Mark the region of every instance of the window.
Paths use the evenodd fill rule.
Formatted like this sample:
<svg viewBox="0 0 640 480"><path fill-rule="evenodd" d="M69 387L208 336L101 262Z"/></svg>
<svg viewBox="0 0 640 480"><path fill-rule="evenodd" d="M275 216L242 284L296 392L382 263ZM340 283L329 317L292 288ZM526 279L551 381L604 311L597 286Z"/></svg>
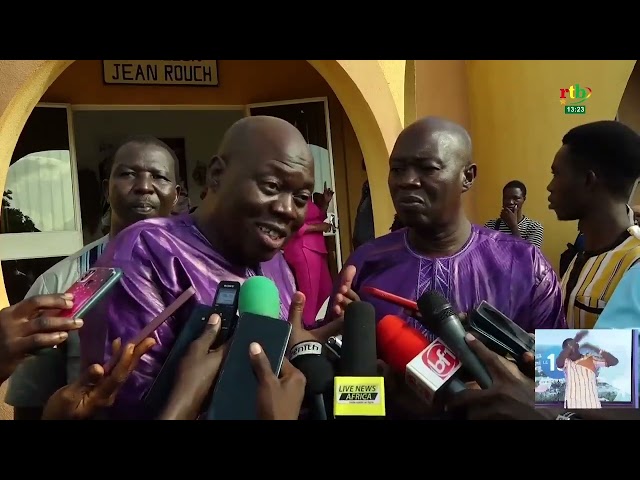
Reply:
<svg viewBox="0 0 640 480"><path fill-rule="evenodd" d="M3 191L0 215L0 255L5 283L8 290L12 279L23 279L25 287L59 259L75 252L83 246L77 184L77 172L70 123L71 118L69 106L63 105L50 105L40 104L32 112L20 136L12 157L6 183ZM11 297L19 296L23 287L12 293Z"/></svg>

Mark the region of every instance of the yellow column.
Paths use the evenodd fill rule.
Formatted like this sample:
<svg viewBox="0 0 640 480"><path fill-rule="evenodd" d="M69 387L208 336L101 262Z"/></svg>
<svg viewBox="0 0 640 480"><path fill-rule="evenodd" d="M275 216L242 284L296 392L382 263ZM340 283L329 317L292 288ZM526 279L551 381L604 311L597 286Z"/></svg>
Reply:
<svg viewBox="0 0 640 480"><path fill-rule="evenodd" d="M466 68L464 60L415 60L414 73L414 90L415 120L428 116L439 116L458 123L469 130L470 126L469 108L467 87ZM465 210L472 221L476 221L476 214L474 200L475 193L473 189L463 196Z"/></svg>
<svg viewBox="0 0 640 480"><path fill-rule="evenodd" d="M548 207L546 186L550 180L550 166L564 134L574 126L603 119L614 119L627 82L635 64L634 60L598 61L581 61L467 61L471 129L478 169L478 179L474 187L477 222L483 222L498 215L500 207L501 188L507 181L517 179L525 183L528 191L525 213L530 217L541 222L545 229L543 253L557 269L560 254L577 235L576 222L559 222ZM592 95L585 103L586 111L585 115L566 115L560 101L560 89L576 85L592 88Z"/></svg>

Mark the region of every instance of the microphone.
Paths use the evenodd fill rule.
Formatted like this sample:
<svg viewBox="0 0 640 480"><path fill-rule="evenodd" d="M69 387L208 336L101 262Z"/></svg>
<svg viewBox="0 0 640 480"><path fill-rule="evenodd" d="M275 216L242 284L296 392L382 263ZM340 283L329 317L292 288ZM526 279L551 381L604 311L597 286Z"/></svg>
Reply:
<svg viewBox="0 0 640 480"><path fill-rule="evenodd" d="M274 374L279 375L291 332L291 325L279 318L280 308L279 292L273 281L265 277L255 276L246 280L242 285L238 302L240 314L226 357L223 361L206 415L207 420L257 420L257 398L258 380L253 371L249 355L249 346L253 341L260 344L268 359Z"/></svg>
<svg viewBox="0 0 640 480"><path fill-rule="evenodd" d="M250 313L276 319L280 318L280 298L278 289L274 282L269 278L262 276L251 276L242 284L238 301L238 312L241 316L244 313Z"/></svg>
<svg viewBox="0 0 640 480"><path fill-rule="evenodd" d="M386 416L384 392L384 379L378 375L377 366L376 323L374 307L368 303L359 301L352 303L345 309L342 342L343 340L340 363L340 376L335 377L334 386L334 399L333 408L335 417L382 417Z"/></svg>
<svg viewBox="0 0 640 480"><path fill-rule="evenodd" d="M397 316L387 315L377 325L378 346L381 358L394 371L405 375L406 382L422 399L431 404L439 401L466 389L465 384L455 375L462 366L460 362L450 350L438 339L431 342L421 333Z"/></svg>
<svg viewBox="0 0 640 480"><path fill-rule="evenodd" d="M418 308L422 318L417 320L426 328L437 335L444 342L446 346L458 359L464 368L483 389L489 388L492 384L492 379L482 362L469 347L464 339L466 331L450 304L440 293L433 291L427 291L417 300Z"/></svg>
<svg viewBox="0 0 640 480"><path fill-rule="evenodd" d="M330 391L334 375L334 369L330 362L322 353L322 346L319 342L309 341L304 341L294 346L291 350L290 361L292 365L302 372L306 378L305 400L310 403L310 419L315 420L327 420L327 413L324 400L324 396L325 392Z"/></svg>

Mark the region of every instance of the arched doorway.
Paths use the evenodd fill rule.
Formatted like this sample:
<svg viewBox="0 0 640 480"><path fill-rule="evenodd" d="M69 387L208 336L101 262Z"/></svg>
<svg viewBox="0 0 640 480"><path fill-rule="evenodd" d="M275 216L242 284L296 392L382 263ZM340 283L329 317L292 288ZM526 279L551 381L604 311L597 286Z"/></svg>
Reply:
<svg viewBox="0 0 640 480"><path fill-rule="evenodd" d="M389 152L401 127L397 109L378 61L308 61L324 78L342 105L359 143L366 163L372 186L374 210L379 221L378 234L386 231L394 214L386 186L387 162ZM0 83L3 87L0 97L0 184L4 186L12 153L22 130L34 108L56 79L74 62L70 61L0 61ZM0 306L6 305L7 300L3 280L0 276Z"/></svg>

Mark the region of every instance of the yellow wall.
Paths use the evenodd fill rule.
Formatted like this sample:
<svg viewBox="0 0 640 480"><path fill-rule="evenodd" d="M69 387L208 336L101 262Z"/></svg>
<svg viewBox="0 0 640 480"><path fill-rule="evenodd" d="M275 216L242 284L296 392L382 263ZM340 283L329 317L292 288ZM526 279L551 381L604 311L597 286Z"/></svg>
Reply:
<svg viewBox="0 0 640 480"><path fill-rule="evenodd" d="M500 207L501 188L509 180L520 179L527 185L528 195L525 211L527 215L543 223L545 230L543 253L557 269L560 253L566 249L566 243L574 240L577 234L576 222L559 222L548 207L546 186L550 180L550 166L564 134L571 128L580 124L603 119L614 119L627 81L636 61L467 61L467 68L471 121L471 131L475 149L475 157L479 166L477 185L474 185L477 221L484 221L497 215ZM565 115L559 100L560 89L577 83L592 88L592 97L586 102L586 115Z"/></svg>
<svg viewBox="0 0 640 480"><path fill-rule="evenodd" d="M634 129L636 132L640 133L640 69L636 63L630 78L626 86L618 111L618 120ZM631 206L636 206L640 205L640 189L637 185L629 202Z"/></svg>
<svg viewBox="0 0 640 480"><path fill-rule="evenodd" d="M633 128L636 132L640 132L640 69L637 64L636 64L626 86L618 111L618 117L619 121Z"/></svg>
<svg viewBox="0 0 640 480"><path fill-rule="evenodd" d="M407 106L412 99L406 97L405 104L405 121L407 125L416 119L428 116L438 116L457 122L471 132L466 70L465 60L415 60L406 63L414 62L413 71L407 68L407 75L414 75L414 90L415 94L411 106ZM474 200L476 193L475 189L472 189L463 196L463 204L466 212L472 221L477 221L475 204ZM414 112L413 118L409 118L411 108Z"/></svg>
<svg viewBox="0 0 640 480"><path fill-rule="evenodd" d="M385 78L390 92L397 109L399 117L402 121L405 117L405 68L407 62L414 62L410 60L379 60L378 62Z"/></svg>

